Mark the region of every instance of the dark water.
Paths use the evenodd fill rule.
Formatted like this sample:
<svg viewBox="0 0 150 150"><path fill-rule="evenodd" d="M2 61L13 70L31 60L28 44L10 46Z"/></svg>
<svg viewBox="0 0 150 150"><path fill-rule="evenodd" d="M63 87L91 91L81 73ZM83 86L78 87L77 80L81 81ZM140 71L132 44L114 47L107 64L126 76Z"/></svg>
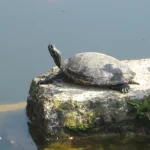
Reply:
<svg viewBox="0 0 150 150"><path fill-rule="evenodd" d="M106 136L102 138L103 137L95 137L76 139L71 140L67 139L61 139L54 141L50 141L49 144L44 144L44 136L36 130L27 125L27 118L25 117L25 113L24 109L19 111L3 113L0 114L0 150L52 150L150 150L150 139L147 139L143 137L130 138L122 136L108 137Z"/></svg>
<svg viewBox="0 0 150 150"><path fill-rule="evenodd" d="M28 131L27 121L25 116L25 112L24 110L20 110L22 111L0 113L0 138L1 136L0 145L0 150L32 150L36 150L36 147L32 140L30 135Z"/></svg>
<svg viewBox="0 0 150 150"><path fill-rule="evenodd" d="M61 50L64 57L67 58L73 55L73 54L85 51L95 51L105 53L121 59L129 59L150 58L150 1L148 0L140 1L142 0L128 0L124 1L116 0L111 1L101 0L55 0L0 0L0 67L1 71L0 86L0 104L9 103L14 103L20 101L25 101L28 94L29 86L32 78L45 72L54 65L53 61L48 52L47 47L49 42L53 43ZM6 137L12 134L17 135L18 140L17 144L27 148L26 146L32 146L27 149L36 149L35 146L30 137L27 126L24 113L20 112L8 113L0 113L0 130L1 136L3 135L4 139L0 141L1 146L4 150L6 146L11 147L12 145ZM138 145L143 144L134 142L130 145L134 145L132 149L138 149ZM24 138L24 141L19 141L21 140L20 136ZM75 146L71 149L74 150ZM18 123L17 119L20 120Z"/></svg>

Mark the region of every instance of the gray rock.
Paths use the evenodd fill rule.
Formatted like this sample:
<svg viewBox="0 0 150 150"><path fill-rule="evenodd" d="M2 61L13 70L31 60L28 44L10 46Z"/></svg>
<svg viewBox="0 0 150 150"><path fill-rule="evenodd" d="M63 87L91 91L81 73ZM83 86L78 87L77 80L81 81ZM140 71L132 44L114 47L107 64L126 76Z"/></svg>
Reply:
<svg viewBox="0 0 150 150"><path fill-rule="evenodd" d="M27 115L32 123L36 125L43 133L47 133L51 135L58 136L61 132L63 127L71 129L82 130L93 129L93 131L98 129L102 131L109 131L109 128L112 132L115 129L123 131L135 130L134 123L136 116L136 112L128 105L127 101L136 99L140 101L146 97L150 96L150 59L143 59L139 60L126 60L122 62L127 65L135 72L136 72L135 81L140 83L140 85L132 84L130 85L131 89L129 93L126 94L122 94L116 91L105 88L93 86L88 86L80 85L75 83L67 77L56 67L54 67L44 75L37 77L33 79L30 87L29 94L27 101Z"/></svg>

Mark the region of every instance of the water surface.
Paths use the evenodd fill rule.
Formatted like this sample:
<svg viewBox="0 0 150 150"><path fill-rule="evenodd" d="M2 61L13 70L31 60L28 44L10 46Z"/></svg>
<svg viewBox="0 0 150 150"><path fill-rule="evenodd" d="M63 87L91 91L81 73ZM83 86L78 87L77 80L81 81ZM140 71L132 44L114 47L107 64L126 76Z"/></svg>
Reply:
<svg viewBox="0 0 150 150"><path fill-rule="evenodd" d="M45 72L54 65L53 61L48 52L47 47L49 42L53 43L61 50L64 57L67 58L77 53L85 51L93 51L102 52L111 55L120 59L129 59L150 58L150 1L148 0L140 1L142 0L128 0L124 1L116 0L111 1L97 0L92 1L92 0L48 0L14 0L10 1L2 0L0 2L0 66L1 70L0 87L0 103L6 103L15 102L26 99L30 83L32 78Z"/></svg>

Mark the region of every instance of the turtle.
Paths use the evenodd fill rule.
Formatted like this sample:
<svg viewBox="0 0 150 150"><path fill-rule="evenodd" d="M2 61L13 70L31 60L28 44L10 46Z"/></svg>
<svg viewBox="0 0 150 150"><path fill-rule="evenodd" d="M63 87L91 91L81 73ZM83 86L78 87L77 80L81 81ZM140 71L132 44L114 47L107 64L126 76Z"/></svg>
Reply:
<svg viewBox="0 0 150 150"><path fill-rule="evenodd" d="M60 51L57 49L55 45L49 43L48 48L50 54L54 60L55 64L59 67L61 71L71 79L77 83L84 85L96 85L102 87L107 87L121 92L122 93L128 93L130 89L129 83L130 84L139 84L133 80L136 74L126 65L124 64L119 60L111 56L102 53L94 52L87 52L79 53L75 55L68 59L64 60L62 56Z"/></svg>

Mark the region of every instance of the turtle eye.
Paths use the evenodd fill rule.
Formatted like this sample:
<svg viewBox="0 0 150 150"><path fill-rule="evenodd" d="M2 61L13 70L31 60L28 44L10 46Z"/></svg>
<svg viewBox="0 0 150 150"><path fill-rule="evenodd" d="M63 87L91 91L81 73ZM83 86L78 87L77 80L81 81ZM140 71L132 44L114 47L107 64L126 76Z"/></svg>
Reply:
<svg viewBox="0 0 150 150"><path fill-rule="evenodd" d="M55 47L51 44L50 47L52 49Z"/></svg>

